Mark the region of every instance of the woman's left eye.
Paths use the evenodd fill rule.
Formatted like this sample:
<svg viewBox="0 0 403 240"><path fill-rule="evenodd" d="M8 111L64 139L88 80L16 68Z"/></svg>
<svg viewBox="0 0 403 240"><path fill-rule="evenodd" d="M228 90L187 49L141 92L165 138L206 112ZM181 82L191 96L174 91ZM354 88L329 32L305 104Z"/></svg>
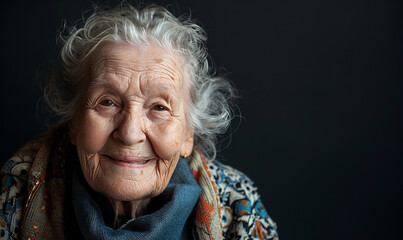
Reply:
<svg viewBox="0 0 403 240"><path fill-rule="evenodd" d="M107 100L103 100L99 103L104 106L111 107L115 106L115 104L112 100L106 99Z"/></svg>
<svg viewBox="0 0 403 240"><path fill-rule="evenodd" d="M151 109L153 110L160 111L164 111L169 110L167 108L162 105L156 105Z"/></svg>

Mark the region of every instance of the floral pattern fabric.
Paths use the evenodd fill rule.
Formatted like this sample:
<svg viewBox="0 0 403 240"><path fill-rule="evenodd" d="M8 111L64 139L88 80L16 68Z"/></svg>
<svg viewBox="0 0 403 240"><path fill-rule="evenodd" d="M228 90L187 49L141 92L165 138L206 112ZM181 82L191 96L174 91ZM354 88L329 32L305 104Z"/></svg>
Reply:
<svg viewBox="0 0 403 240"><path fill-rule="evenodd" d="M208 170L209 170L216 185L219 198L219 203L221 206L221 220L223 231L223 237L226 239L269 239L278 240L277 227L268 214L260 199L257 188L249 178L241 172L218 161L207 161Z"/></svg>
<svg viewBox="0 0 403 240"><path fill-rule="evenodd" d="M200 199L200 207L207 206L214 206L203 200L210 200L217 198L217 200L211 202L218 202L218 216L217 221L221 232L220 236L225 239L269 239L278 240L278 235L276 229L276 225L271 219L261 201L257 189L249 178L239 171L217 161L206 161L203 159L203 165L210 180L214 197ZM0 239L20 239L28 236L20 236L22 220L24 216L25 208L26 203L30 201L31 195L27 196L28 191L32 186L33 179L30 178L29 173L35 160L38 150L44 145L41 138L31 142L22 148L10 159L4 164L1 170L0 218ZM197 211L197 215L196 219L202 223L204 218L205 210L201 211ZM214 229L214 224L208 227L209 233L207 239L218 239L209 232ZM197 182L201 179L197 172L193 172ZM36 236L35 225L33 229ZM211 220L213 215L208 215Z"/></svg>
<svg viewBox="0 0 403 240"><path fill-rule="evenodd" d="M20 229L23 211L25 206L28 181L28 172L39 148L41 144L41 141L36 141L28 144L21 148L13 157L6 161L2 168L0 173L1 177L0 212L0 239L19 239Z"/></svg>

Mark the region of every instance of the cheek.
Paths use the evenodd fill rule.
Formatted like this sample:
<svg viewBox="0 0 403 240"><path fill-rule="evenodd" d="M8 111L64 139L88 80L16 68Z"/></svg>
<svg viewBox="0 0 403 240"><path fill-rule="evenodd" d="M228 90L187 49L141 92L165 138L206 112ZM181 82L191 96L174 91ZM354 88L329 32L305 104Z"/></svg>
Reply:
<svg viewBox="0 0 403 240"><path fill-rule="evenodd" d="M92 153L96 153L102 149L109 137L113 130L113 124L111 120L95 115L90 112L85 114L82 120L78 126L77 133L77 147L81 149L85 152L90 154Z"/></svg>
<svg viewBox="0 0 403 240"><path fill-rule="evenodd" d="M175 169L177 164L179 160L179 156L173 156L176 157L172 159L169 161L164 161L166 162L160 161L158 163L157 170L157 174L158 180L156 181L157 183L157 188L159 191L163 191L165 189L169 182Z"/></svg>
<svg viewBox="0 0 403 240"><path fill-rule="evenodd" d="M149 127L150 131L148 133L149 138L157 155L163 159L168 160L172 159L177 155L179 155L181 145L183 142L183 134L184 128L182 123L178 121L177 122L171 121L156 125L152 125Z"/></svg>

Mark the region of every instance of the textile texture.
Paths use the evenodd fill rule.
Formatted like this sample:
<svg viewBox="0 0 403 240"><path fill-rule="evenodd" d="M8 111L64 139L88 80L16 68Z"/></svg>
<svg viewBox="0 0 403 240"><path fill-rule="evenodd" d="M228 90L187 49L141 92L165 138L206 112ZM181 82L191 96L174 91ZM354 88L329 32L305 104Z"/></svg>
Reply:
<svg viewBox="0 0 403 240"><path fill-rule="evenodd" d="M73 209L72 191L74 162L78 162L75 148L67 140L66 127L60 127L28 143L3 165L1 172L0 217L0 239L80 239L83 235L79 229ZM256 188L251 180L240 172L217 161L206 161L196 148L187 160L192 175L202 190L193 209L187 209L191 212L188 219L193 219L187 226L193 239L278 239L275 223L270 218L261 201Z"/></svg>
<svg viewBox="0 0 403 240"><path fill-rule="evenodd" d="M104 222L101 210L94 196L93 191L88 185L82 175L81 169L76 168L73 179L73 204L81 232L86 239L108 240L133 239L143 240L144 239L156 240L165 239L187 239L190 237L186 222L194 207L201 192L201 188L196 182L192 175L188 165L185 159L180 158L172 177L166 189L150 203L152 209L159 209L134 219L129 220L117 229L113 229Z"/></svg>

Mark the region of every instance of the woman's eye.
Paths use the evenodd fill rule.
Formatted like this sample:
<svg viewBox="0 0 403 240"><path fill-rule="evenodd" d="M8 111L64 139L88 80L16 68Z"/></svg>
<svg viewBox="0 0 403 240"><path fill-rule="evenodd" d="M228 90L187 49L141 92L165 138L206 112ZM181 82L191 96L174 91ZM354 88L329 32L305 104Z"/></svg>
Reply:
<svg viewBox="0 0 403 240"><path fill-rule="evenodd" d="M152 110L161 111L166 111L167 109L167 108L161 105L155 105L152 109Z"/></svg>
<svg viewBox="0 0 403 240"><path fill-rule="evenodd" d="M100 104L104 106L111 107L115 106L114 102L111 100L107 99L100 102Z"/></svg>

